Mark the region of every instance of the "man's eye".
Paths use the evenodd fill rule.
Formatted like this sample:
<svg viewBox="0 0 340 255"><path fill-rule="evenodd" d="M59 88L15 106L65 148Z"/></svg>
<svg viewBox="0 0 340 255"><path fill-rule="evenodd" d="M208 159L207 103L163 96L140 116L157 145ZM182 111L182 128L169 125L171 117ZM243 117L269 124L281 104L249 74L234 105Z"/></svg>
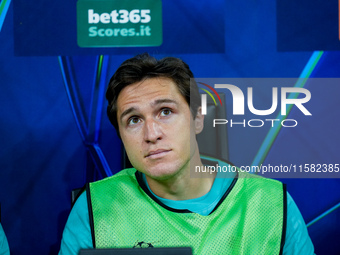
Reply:
<svg viewBox="0 0 340 255"><path fill-rule="evenodd" d="M128 121L128 125L134 125L139 123L140 121L141 120L137 117L131 117Z"/></svg>
<svg viewBox="0 0 340 255"><path fill-rule="evenodd" d="M161 112L161 116L167 116L171 114L173 112L169 109L163 109Z"/></svg>

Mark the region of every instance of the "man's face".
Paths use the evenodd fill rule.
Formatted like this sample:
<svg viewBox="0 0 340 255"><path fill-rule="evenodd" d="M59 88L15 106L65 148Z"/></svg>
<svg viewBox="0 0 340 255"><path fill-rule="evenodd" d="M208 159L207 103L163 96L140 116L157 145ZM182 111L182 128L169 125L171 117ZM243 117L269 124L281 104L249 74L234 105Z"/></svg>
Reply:
<svg viewBox="0 0 340 255"><path fill-rule="evenodd" d="M183 171L189 170L189 163L194 154L198 152L196 145L196 133L200 132L203 126L203 118L199 117L194 120L193 119L189 106L185 99L180 93L176 85L171 79L157 77L159 78L150 78L143 81L132 84L126 87L120 92L117 102L117 115L120 134L128 156L130 161L135 168L153 179L165 180ZM193 147L190 150L190 141Z"/></svg>

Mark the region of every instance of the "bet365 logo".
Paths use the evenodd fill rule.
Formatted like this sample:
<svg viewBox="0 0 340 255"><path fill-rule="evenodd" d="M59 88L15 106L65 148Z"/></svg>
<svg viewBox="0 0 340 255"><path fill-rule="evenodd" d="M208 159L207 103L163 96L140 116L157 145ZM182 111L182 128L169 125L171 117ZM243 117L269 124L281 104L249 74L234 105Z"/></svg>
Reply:
<svg viewBox="0 0 340 255"><path fill-rule="evenodd" d="M79 0L77 3L77 38L79 47L130 47L153 46L158 46L162 44L162 4L161 0L145 0L141 1L131 0L100 0Z"/></svg>

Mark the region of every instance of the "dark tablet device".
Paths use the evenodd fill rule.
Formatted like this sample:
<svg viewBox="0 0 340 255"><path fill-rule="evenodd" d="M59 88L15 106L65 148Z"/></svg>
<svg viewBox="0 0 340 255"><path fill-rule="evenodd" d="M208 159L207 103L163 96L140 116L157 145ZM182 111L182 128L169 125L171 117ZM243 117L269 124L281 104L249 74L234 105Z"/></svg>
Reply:
<svg viewBox="0 0 340 255"><path fill-rule="evenodd" d="M80 250L78 254L81 255L192 255L192 249L189 247L172 247L170 248L141 248L143 249L137 248L130 248L108 249L84 249Z"/></svg>

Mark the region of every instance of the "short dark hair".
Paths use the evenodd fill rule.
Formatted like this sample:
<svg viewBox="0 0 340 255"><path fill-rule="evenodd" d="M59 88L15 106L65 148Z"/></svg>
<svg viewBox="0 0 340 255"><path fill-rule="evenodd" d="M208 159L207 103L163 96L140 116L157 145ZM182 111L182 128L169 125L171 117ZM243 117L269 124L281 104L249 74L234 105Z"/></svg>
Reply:
<svg viewBox="0 0 340 255"><path fill-rule="evenodd" d="M200 106L200 97L197 85L193 78L194 78L193 74L189 67L185 62L178 58L168 57L158 60L147 53L144 53L129 59L123 62L111 78L106 93L106 99L108 100L107 113L109 119L119 135L119 130L117 116L117 99L119 94L124 87L148 78L161 77L172 79L177 86L179 91L189 105L189 106L194 119L196 116L198 107ZM190 101L190 96L192 97Z"/></svg>

